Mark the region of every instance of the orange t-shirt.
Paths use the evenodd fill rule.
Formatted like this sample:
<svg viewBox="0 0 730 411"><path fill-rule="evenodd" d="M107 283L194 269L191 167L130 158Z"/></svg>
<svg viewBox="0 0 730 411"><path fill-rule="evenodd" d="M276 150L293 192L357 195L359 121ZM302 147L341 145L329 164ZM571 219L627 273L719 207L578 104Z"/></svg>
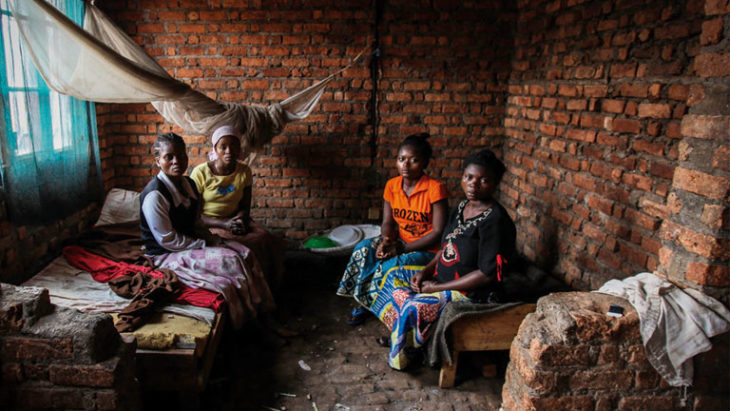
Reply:
<svg viewBox="0 0 730 411"><path fill-rule="evenodd" d="M393 217L398 225L398 233L400 238L407 243L417 240L429 233L433 228L432 204L448 197L448 193L444 184L423 174L410 196L406 196L402 188L402 175L391 179L386 184L383 197L391 206ZM439 248L438 242L434 248L427 251L437 252Z"/></svg>

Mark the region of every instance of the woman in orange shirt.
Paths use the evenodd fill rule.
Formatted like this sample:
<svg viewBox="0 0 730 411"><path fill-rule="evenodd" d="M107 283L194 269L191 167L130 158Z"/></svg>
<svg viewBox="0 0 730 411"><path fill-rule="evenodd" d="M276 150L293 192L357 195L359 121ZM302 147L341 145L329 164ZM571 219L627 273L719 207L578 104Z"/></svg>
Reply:
<svg viewBox="0 0 730 411"><path fill-rule="evenodd" d="M352 311L348 324L355 325L362 323L370 312L380 317L391 292L394 288L408 286L409 282L389 275L395 268L413 266L424 266L432 259L439 248L439 243L446 221L448 209L448 194L444 184L429 177L425 172L432 155L432 149L427 140L428 133L409 136L400 144L396 161L396 167L400 175L389 180L386 184L383 196L383 218L380 237L364 240L356 245L336 293L342 296L352 296L361 305Z"/></svg>

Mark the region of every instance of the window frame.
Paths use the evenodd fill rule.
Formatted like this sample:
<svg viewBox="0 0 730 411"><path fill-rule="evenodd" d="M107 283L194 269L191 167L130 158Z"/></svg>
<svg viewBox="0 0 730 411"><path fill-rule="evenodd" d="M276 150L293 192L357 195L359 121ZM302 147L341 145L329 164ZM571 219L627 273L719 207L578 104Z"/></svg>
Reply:
<svg viewBox="0 0 730 411"><path fill-rule="evenodd" d="M73 151L73 137L68 130L64 130L68 123L63 118L70 115L69 109L72 104L69 96L62 95L49 88L32 61L26 58L22 53L18 56L14 55L13 51L4 49L5 61L0 61L0 89L7 90L7 99L5 93L0 97L3 101L8 103L9 107L3 106L4 131L6 143L6 156L0 157L0 166L4 161L35 161L33 156L39 156L43 162L46 156L63 155L67 152ZM24 106L23 110L28 120L28 132L31 143L31 149L27 152L18 152L22 135L13 128L13 110L18 111L20 106L11 98L11 93L20 93L24 95L21 101L27 107L34 103L28 103L29 99L35 99L35 103L38 114L39 124L30 124L32 120L31 115ZM5 25L8 25L9 42L16 41L20 43L17 47L24 48L16 25L15 32L17 39L10 35L15 18L10 11L6 0L0 0L0 15L4 20L0 26L0 37L3 41L0 47L5 47ZM9 84L11 69L8 64L8 54L15 58L20 58L25 71L23 78L25 85L21 87ZM61 131L60 139L61 143L57 148L54 139L57 126ZM33 85L28 85L28 75L32 76ZM40 147L33 147L36 142L40 143ZM53 109L55 103L59 110ZM26 63L30 63L30 67L25 67Z"/></svg>

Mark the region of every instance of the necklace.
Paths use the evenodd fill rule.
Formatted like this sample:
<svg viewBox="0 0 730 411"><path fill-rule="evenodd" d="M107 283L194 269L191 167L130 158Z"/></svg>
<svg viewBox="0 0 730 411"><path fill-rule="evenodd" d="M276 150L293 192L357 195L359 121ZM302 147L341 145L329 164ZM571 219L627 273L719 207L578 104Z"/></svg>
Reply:
<svg viewBox="0 0 730 411"><path fill-rule="evenodd" d="M454 239L463 234L472 227L477 225L491 214L493 208L491 205L485 210L473 217L467 220L464 217L463 212L469 200L464 200L459 205L457 218L458 224L450 233L446 235L442 256L443 262L449 264L454 262L459 259L458 249L454 246L453 241Z"/></svg>

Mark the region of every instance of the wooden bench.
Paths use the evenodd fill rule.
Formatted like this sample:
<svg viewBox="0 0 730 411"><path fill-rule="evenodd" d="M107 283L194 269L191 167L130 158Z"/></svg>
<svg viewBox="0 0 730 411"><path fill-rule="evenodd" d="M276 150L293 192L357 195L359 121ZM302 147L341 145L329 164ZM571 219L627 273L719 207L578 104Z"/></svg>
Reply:
<svg viewBox="0 0 730 411"><path fill-rule="evenodd" d="M443 361L440 373L439 384L440 388L449 388L454 386L459 354L464 351L480 351L509 350L512 342L525 316L535 310L537 304L520 304L501 311L496 311L466 316L453 323L449 329L451 335L453 364Z"/></svg>

